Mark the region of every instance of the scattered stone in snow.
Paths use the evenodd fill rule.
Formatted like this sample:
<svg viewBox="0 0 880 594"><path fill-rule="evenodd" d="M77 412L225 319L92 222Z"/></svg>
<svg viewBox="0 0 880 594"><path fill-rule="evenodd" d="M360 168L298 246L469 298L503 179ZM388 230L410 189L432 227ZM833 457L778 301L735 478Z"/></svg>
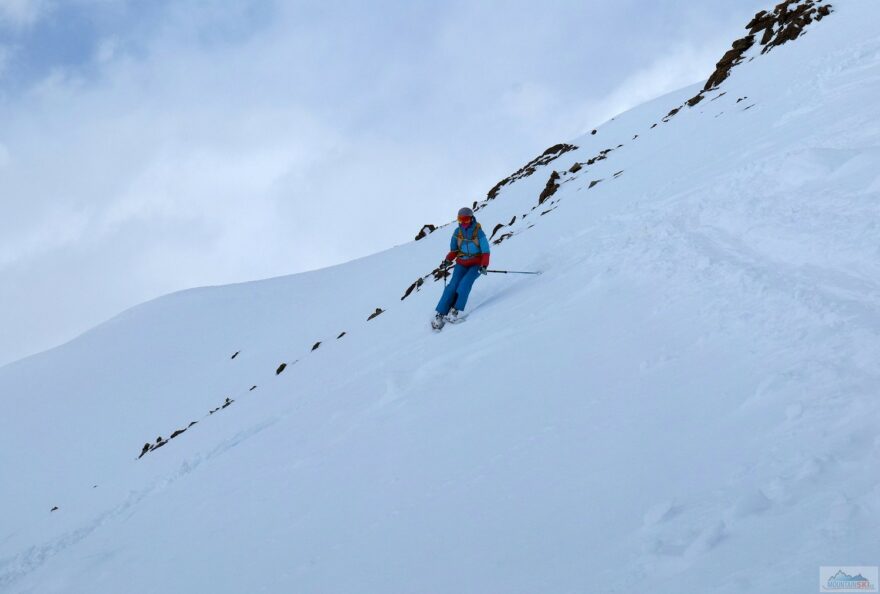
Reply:
<svg viewBox="0 0 880 594"><path fill-rule="evenodd" d="M580 170L582 169L582 164L577 162L573 164L569 170L569 173L575 173Z"/></svg>
<svg viewBox="0 0 880 594"><path fill-rule="evenodd" d="M602 181L604 180L600 179L598 180L594 180L590 182L588 189L591 189L597 185Z"/></svg>
<svg viewBox="0 0 880 594"><path fill-rule="evenodd" d="M697 95L688 100L686 103L689 107L694 107L704 99L704 91L700 91Z"/></svg>
<svg viewBox="0 0 880 594"><path fill-rule="evenodd" d="M346 335L346 332L344 331L337 336L337 340L342 338L342 337ZM420 281L422 280L420 279L419 279Z"/></svg>
<svg viewBox="0 0 880 594"><path fill-rule="evenodd" d="M419 233L415 236L415 240L418 241L422 239L431 233L432 233L438 228L434 225L430 224L425 224L421 229Z"/></svg>
<svg viewBox="0 0 880 594"><path fill-rule="evenodd" d="M514 234L513 232L509 232L502 235L492 243L496 245L497 245L501 243L505 240L513 236Z"/></svg>
<svg viewBox="0 0 880 594"><path fill-rule="evenodd" d="M287 366L287 364L283 362L277 367L276 371L276 375L280 375L285 369Z"/></svg>
<svg viewBox="0 0 880 594"><path fill-rule="evenodd" d="M400 299L403 300L410 296L413 291L417 291L423 284L424 282L423 278L420 277L413 283L408 287L404 294ZM341 338L342 334L340 336L336 338Z"/></svg>
<svg viewBox="0 0 880 594"><path fill-rule="evenodd" d="M496 184L487 194L487 200L492 200L496 198L501 189L505 186L518 180L529 176L535 172L538 167L546 165L566 153L577 149L577 146L568 144L558 144L549 148L541 155L522 167L518 171Z"/></svg>
<svg viewBox="0 0 880 594"><path fill-rule="evenodd" d="M314 351L320 347L321 343L321 341L319 341L315 343L311 349L311 351Z"/></svg>
<svg viewBox="0 0 880 594"><path fill-rule="evenodd" d="M238 355L240 352L241 351L236 351L231 357L231 359L235 359Z"/></svg>
<svg viewBox="0 0 880 594"><path fill-rule="evenodd" d="M50 512L53 512L59 510L59 507L57 506L55 506L51 508Z"/></svg>
<svg viewBox="0 0 880 594"><path fill-rule="evenodd" d="M385 310L381 310L383 309L377 307L375 311L367 318L367 321L369 321L384 313Z"/></svg>

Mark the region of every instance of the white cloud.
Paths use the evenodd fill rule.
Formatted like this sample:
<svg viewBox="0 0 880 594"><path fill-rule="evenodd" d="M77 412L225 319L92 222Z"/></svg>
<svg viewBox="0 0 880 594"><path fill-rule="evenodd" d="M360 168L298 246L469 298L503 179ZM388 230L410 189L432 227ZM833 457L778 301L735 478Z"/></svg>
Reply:
<svg viewBox="0 0 880 594"><path fill-rule="evenodd" d="M119 45L118 39L114 37L109 37L102 40L98 45L95 54L95 59L100 63L108 63L114 58L117 53Z"/></svg>
<svg viewBox="0 0 880 594"><path fill-rule="evenodd" d="M35 23L48 7L48 2L45 0L0 0L0 22L5 22L17 26L26 26Z"/></svg>
<svg viewBox="0 0 880 594"><path fill-rule="evenodd" d="M632 73L625 79L607 96L597 101L592 102L582 108L586 125L580 131L585 132L621 113L648 101L694 83L705 81L710 76L719 57L718 48L725 46L717 41L698 48L690 45L678 45L646 66Z"/></svg>

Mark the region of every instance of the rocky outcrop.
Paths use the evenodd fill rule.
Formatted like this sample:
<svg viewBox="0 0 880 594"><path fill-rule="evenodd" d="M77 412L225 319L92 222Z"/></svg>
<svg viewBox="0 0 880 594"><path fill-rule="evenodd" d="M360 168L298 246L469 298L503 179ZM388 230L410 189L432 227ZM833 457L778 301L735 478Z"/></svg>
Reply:
<svg viewBox="0 0 880 594"><path fill-rule="evenodd" d="M716 65L716 69L706 82L703 90L706 91L716 88L725 80L729 77L731 69L738 64L744 59L744 54L751 48L755 41L755 35L749 35L733 42L732 49L728 50Z"/></svg>
<svg viewBox="0 0 880 594"><path fill-rule="evenodd" d="M547 149L540 155L522 167L516 172L508 177L498 182L487 194L487 200L492 200L496 198L502 188L507 185L516 181L532 175L538 167L544 166L566 153L577 149L577 146L569 144L557 144Z"/></svg>
<svg viewBox="0 0 880 594"><path fill-rule="evenodd" d="M760 35L759 45L763 47L761 53L767 53L775 47L796 39L802 35L806 27L814 21L819 21L832 13L832 6L820 0L794 0L778 3L771 12L763 10L757 13L747 25L748 35L733 42L731 49L726 52L716 65L716 69L708 79L700 92L685 103L690 107L694 107L702 101L706 92L718 88L730 75L732 69L744 60L746 52L753 47ZM667 118L675 115L670 113Z"/></svg>
<svg viewBox="0 0 880 594"><path fill-rule="evenodd" d="M761 34L762 53L769 52L772 48L797 39L804 31L805 27L814 21L820 21L825 17L831 14L833 7L829 4L822 4L822 0L802 0L798 2L783 2L777 5L772 12L764 11L757 13L747 26L751 35Z"/></svg>
<svg viewBox="0 0 880 594"><path fill-rule="evenodd" d="M544 188L539 196L538 203L540 205L544 203L549 198L558 190L559 186L558 180L561 178L557 171L553 171L550 176Z"/></svg>

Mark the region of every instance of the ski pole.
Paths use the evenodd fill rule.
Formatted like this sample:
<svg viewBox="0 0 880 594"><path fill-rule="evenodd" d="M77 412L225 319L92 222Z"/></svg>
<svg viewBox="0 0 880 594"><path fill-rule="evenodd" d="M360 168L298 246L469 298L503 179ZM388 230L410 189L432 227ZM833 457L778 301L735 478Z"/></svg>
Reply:
<svg viewBox="0 0 880 594"><path fill-rule="evenodd" d="M487 270L486 272L490 273L511 274L524 274L535 275L539 275L543 272L537 271L538 272L518 271L496 270Z"/></svg>

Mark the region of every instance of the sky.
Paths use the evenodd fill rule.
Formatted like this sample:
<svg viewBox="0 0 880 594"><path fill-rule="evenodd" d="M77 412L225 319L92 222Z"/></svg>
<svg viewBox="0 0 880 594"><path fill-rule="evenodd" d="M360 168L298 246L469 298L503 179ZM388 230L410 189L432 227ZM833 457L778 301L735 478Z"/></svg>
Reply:
<svg viewBox="0 0 880 594"><path fill-rule="evenodd" d="M650 0L525 2L388 0L320 2L253 0L0 0L0 303L0 365L60 344L131 306L176 290L284 275L340 263L410 241L424 223L447 223L460 206L480 199L497 182L554 143L568 141L622 111L677 88L703 80L755 12L772 4L756 0Z"/></svg>

